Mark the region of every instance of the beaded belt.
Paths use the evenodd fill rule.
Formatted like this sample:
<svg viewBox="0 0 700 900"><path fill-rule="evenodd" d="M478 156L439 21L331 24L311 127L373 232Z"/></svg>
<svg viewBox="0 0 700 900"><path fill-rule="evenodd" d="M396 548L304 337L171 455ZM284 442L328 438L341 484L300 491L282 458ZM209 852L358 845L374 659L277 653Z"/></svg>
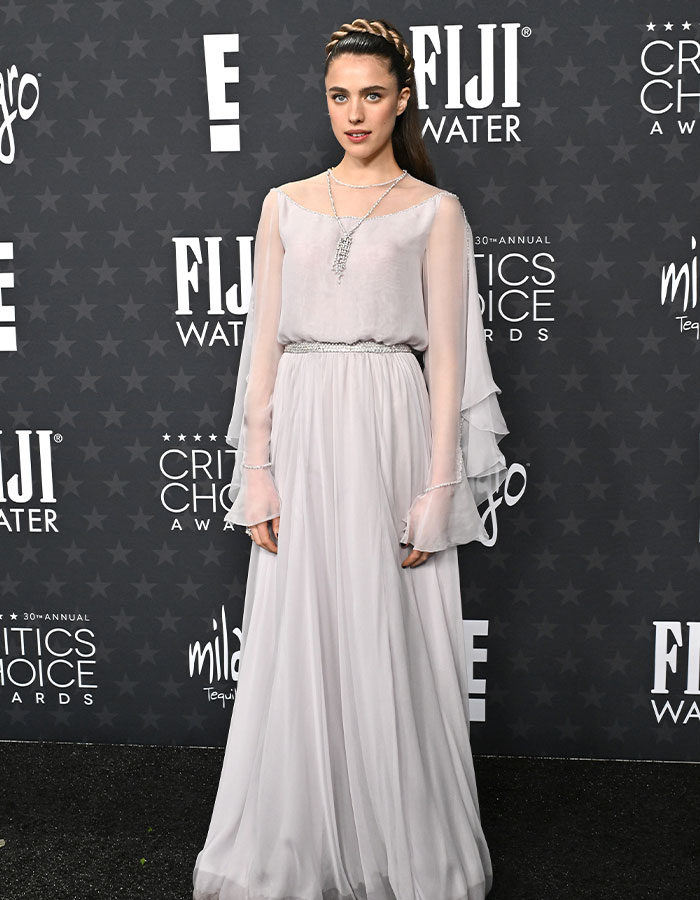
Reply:
<svg viewBox="0 0 700 900"><path fill-rule="evenodd" d="M284 351L288 352L339 351L343 352L352 351L387 352L412 352L411 345L404 343L399 343L390 345L370 340L364 340L348 343L344 342L318 341L309 340L291 342L284 345Z"/></svg>

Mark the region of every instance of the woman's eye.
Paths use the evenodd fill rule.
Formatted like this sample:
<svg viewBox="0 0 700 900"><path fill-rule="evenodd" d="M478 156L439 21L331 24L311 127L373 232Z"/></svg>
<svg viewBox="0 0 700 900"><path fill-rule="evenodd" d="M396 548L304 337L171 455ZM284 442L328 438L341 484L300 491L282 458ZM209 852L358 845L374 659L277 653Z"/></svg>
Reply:
<svg viewBox="0 0 700 900"><path fill-rule="evenodd" d="M345 95L342 95L338 94L336 95L332 95L332 99L334 100L345 99ZM380 99L380 95L375 92L371 92L366 96L371 97L375 97L379 99Z"/></svg>

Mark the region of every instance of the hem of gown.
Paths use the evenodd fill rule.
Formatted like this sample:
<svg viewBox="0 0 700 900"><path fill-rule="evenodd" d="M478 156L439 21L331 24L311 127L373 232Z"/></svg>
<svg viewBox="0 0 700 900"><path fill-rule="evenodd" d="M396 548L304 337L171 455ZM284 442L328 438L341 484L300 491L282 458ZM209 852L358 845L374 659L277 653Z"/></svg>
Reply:
<svg viewBox="0 0 700 900"><path fill-rule="evenodd" d="M265 894L243 886L226 877L195 868L193 875L194 890L191 900L400 900L389 886L383 890L379 888L368 892L364 885L351 889L349 893L344 893L335 887L324 888L308 894ZM467 885L467 892L451 898L440 898L440 900L485 900L487 878ZM380 882L389 885L388 876L380 876ZM489 891L492 882L489 878Z"/></svg>

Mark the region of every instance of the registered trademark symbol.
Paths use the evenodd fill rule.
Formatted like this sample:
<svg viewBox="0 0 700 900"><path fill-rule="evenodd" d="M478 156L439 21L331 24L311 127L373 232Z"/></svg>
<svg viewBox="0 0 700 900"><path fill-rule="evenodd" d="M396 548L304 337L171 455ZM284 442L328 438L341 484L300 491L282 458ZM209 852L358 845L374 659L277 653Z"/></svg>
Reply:
<svg viewBox="0 0 700 900"><path fill-rule="evenodd" d="M63 439L62 434L58 433L54 433L53 437L54 441L54 442L58 443L62 442Z"/></svg>
<svg viewBox="0 0 700 900"><path fill-rule="evenodd" d="M521 30L521 34L523 37L527 37L531 36L531 28L528 26L524 26Z"/></svg>

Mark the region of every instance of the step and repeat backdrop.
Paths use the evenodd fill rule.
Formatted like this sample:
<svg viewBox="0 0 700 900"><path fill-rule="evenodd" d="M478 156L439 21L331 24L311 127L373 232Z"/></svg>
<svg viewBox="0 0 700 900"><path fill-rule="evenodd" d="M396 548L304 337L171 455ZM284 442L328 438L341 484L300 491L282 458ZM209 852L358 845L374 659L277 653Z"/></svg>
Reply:
<svg viewBox="0 0 700 900"><path fill-rule="evenodd" d="M280 4L148 0L3 6L0 16L0 739L222 746L235 699L250 538L223 523L235 453L225 441L249 299L254 235L264 196L271 187L315 174L343 158L327 120L323 77L324 45L338 25L372 12L337 2ZM402 31L413 50L424 137L443 187L458 194L472 226L491 362L509 432L501 445L513 476L482 510L492 542L459 548L465 638L471 682L472 742L475 753L672 760L699 760L700 664L698 465L700 442L700 310L698 306L700 15L694 3L652 2L648 8L528 3L414 6L387 2L381 12Z"/></svg>

